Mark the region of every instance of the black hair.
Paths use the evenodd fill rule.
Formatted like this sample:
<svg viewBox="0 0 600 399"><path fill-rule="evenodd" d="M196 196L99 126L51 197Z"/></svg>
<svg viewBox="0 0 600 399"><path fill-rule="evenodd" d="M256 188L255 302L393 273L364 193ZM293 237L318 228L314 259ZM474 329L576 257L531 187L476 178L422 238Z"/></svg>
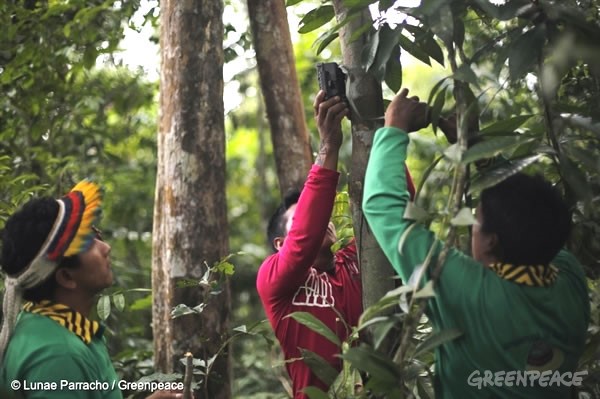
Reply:
<svg viewBox="0 0 600 399"><path fill-rule="evenodd" d="M495 233L498 238L497 257L504 263L519 265L548 265L565 244L571 228L571 216L568 208L559 191L540 175L533 176L522 173L517 173L496 185L482 191L480 200L483 217L483 224L480 229L486 233Z"/></svg>
<svg viewBox="0 0 600 399"><path fill-rule="evenodd" d="M19 210L9 217L2 232L2 248L0 262L3 271L10 277L16 277L21 274L36 256L47 238L53 226L59 211L59 206L56 200L50 197L43 197L30 200ZM52 299L57 285L54 273L43 282L35 287L25 290L23 296L25 300L38 302L44 299ZM79 266L79 256L74 256L61 259L58 267L64 267L73 268Z"/></svg>
<svg viewBox="0 0 600 399"><path fill-rule="evenodd" d="M273 242L276 237L284 237L287 233L285 230L287 221L284 216L286 212L290 207L298 202L300 196L301 190L293 189L286 193L281 203L269 220L267 228L267 239L273 250L276 251Z"/></svg>

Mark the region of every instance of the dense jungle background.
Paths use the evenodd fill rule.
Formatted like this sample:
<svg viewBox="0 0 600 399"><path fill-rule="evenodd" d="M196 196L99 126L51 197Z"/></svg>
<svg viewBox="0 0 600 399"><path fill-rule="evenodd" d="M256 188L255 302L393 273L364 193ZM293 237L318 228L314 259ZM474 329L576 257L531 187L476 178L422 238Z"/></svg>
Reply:
<svg viewBox="0 0 600 399"><path fill-rule="evenodd" d="M251 1L207 0L195 2L122 0L1 0L0 11L0 229L9 215L33 195L62 195L77 181L87 177L99 181L106 188L102 232L111 245L116 284L98 299L97 316L107 324L109 349L118 372L126 380L182 380L184 352L193 351L197 397L273 399L289 398L290 386L280 354L255 290L255 272L268 252L265 227L283 192L304 177L318 139L311 106L318 89L315 64L335 60L349 69L348 96L357 119L343 122L346 134L340 165L342 175L334 218L342 245L349 237L366 235L360 219L360 182L370 141L359 139L375 131L386 103L403 86L431 104L433 125L412 136L409 165L419 189L417 204L441 238L454 237L453 243L468 250L468 217L453 218L461 208L470 207L479 190L519 170L540 171L562 188L573 211L574 229L568 245L584 265L589 281L592 314L588 344L578 369L589 371L577 393L582 398L600 398L600 287L600 145L600 2L596 0L449 0L397 1L325 0ZM380 300L394 285L390 266L371 260L389 276L385 283L362 280L369 297L360 330L370 330L370 346L358 350L346 349L347 367L339 378L313 358L313 367L336 383L329 394L313 390L311 398L365 397L354 391L353 367L373 376L372 397L432 397L431 378L434 348L454 336L452 332L433 333L411 297L412 288L398 289ZM168 98L178 98L177 84L198 87L199 96L183 97L198 119L183 129L199 129L195 161L171 150L172 120L179 120ZM180 224L176 235L168 227L174 223L162 214L165 187L179 194L179 217L195 225ZM498 154L514 161L509 166L478 175L469 164ZM438 117L457 113L458 143L450 145L437 126ZM194 169L194 189L180 190L183 185L168 168ZM289 30L293 61L268 52L289 40L276 28ZM190 29L189 43L163 25L172 19ZM469 122L477 119L479 143L467 149ZM174 68L165 48L190 62L189 70ZM401 359L394 350L402 334L408 334L408 349ZM173 248L188 255L181 256L184 272L174 271ZM224 215L205 209L205 203L223 205ZM283 22L271 32L261 24L266 20ZM178 326L172 337L162 334L164 325ZM133 32L151 32L148 38L131 39ZM426 299L433 294L424 287L419 296ZM126 392L126 397L144 397L142 392ZM292 126L294 134L276 126ZM297 119L283 123L290 114Z"/></svg>

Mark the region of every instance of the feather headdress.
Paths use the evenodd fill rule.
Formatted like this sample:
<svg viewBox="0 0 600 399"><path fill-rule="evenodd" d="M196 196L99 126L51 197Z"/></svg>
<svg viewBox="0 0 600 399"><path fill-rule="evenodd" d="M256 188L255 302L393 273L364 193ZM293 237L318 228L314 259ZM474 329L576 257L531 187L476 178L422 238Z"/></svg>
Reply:
<svg viewBox="0 0 600 399"><path fill-rule="evenodd" d="M35 287L45 281L56 269L63 257L73 256L87 251L93 242L95 236L94 225L98 223L101 215L101 208L103 192L99 185L87 180L80 182L66 195L56 200L59 206L58 214L52 227L46 239L35 257L21 273L14 277L7 277L5 281L5 291L3 303L3 311L4 317L0 337L0 362L2 359L7 345L15 325L17 315L21 308L23 291Z"/></svg>

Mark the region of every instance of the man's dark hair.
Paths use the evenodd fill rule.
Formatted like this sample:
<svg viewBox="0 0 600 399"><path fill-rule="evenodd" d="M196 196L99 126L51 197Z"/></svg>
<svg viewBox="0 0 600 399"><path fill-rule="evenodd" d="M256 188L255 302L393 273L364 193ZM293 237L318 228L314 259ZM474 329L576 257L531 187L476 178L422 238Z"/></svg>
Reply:
<svg viewBox="0 0 600 399"><path fill-rule="evenodd" d="M495 233L498 238L498 248L497 255L503 263L518 265L548 265L564 245L569 235L571 224L571 216L567 206L558 190L540 175L531 176L523 173L517 173L498 184L483 191L480 199L483 216L483 224L480 229L486 233Z"/></svg>
<svg viewBox="0 0 600 399"><path fill-rule="evenodd" d="M281 203L269 220L267 228L267 235L268 241L274 251L276 251L273 242L276 237L282 237L286 235L285 227L287 222L286 218L284 217L285 213L290 207L298 202L301 191L294 188L286 193Z"/></svg>
<svg viewBox="0 0 600 399"><path fill-rule="evenodd" d="M56 200L50 197L43 197L30 200L7 220L2 235L2 247L0 263L2 269L8 276L15 277L22 273L38 253L49 234L57 217L59 210L59 206ZM25 300L38 302L44 299L52 299L56 286L54 272L47 280L35 287L25 290L23 296ZM72 268L79 265L79 259L76 255L61 260L59 267L67 267Z"/></svg>

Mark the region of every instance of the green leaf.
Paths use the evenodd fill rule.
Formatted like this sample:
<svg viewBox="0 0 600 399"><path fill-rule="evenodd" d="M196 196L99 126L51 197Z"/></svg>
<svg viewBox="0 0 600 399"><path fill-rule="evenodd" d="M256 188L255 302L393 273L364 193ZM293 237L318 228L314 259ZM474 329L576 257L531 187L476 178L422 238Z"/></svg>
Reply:
<svg viewBox="0 0 600 399"><path fill-rule="evenodd" d="M376 30L371 33L368 37L368 41L361 51L361 61L362 67L365 71L369 70L375 61L379 45L381 30Z"/></svg>
<svg viewBox="0 0 600 399"><path fill-rule="evenodd" d="M473 194L481 191L488 187L493 186L524 169L526 167L536 162L542 155L537 154L534 155L504 163L494 166L487 170L482 174L473 179L469 188L469 194Z"/></svg>
<svg viewBox="0 0 600 399"><path fill-rule="evenodd" d="M444 86L437 94L433 105L430 109L430 118L434 132L436 132L438 127L440 117L445 103L446 97L446 93L448 86Z"/></svg>
<svg viewBox="0 0 600 399"><path fill-rule="evenodd" d="M463 155L461 162L464 164L475 162L484 159L493 158L496 156L517 146L533 142L539 140L535 137L525 137L518 135L514 135L512 136L492 138L479 142L468 149Z"/></svg>
<svg viewBox="0 0 600 399"><path fill-rule="evenodd" d="M171 311L171 318L173 319L190 314L197 314L198 312L192 308L182 303L180 303L180 304L174 307Z"/></svg>
<svg viewBox="0 0 600 399"><path fill-rule="evenodd" d="M307 312L294 312L284 317L286 318L290 317L314 331L318 333L333 343L339 346L341 342L337 335L328 327L320 320L313 315Z"/></svg>
<svg viewBox="0 0 600 399"><path fill-rule="evenodd" d="M435 39L432 33L414 25L406 24L403 27L407 30L414 36L414 43L418 45L424 52L436 61L441 65L444 66L444 56L443 52L441 48Z"/></svg>
<svg viewBox="0 0 600 399"><path fill-rule="evenodd" d="M513 132L522 125L533 116L531 115L521 115L512 117L493 124L486 127L479 132L483 135L498 133L508 133Z"/></svg>
<svg viewBox="0 0 600 399"><path fill-rule="evenodd" d="M455 226L468 226L473 225L477 223L477 221L472 212L472 208L464 207L458 212L456 216L451 219L450 223Z"/></svg>
<svg viewBox="0 0 600 399"><path fill-rule="evenodd" d="M110 298L110 297L106 295L102 295L99 299L97 306L97 312L98 316L102 321L106 320L109 316L111 311Z"/></svg>
<svg viewBox="0 0 600 399"><path fill-rule="evenodd" d="M334 8L330 5L324 5L320 7L312 10L307 13L301 20L299 24L300 26L298 32L304 34L312 31L319 28L327 23L332 20L335 16Z"/></svg>
<svg viewBox="0 0 600 399"><path fill-rule="evenodd" d="M460 66L452 76L453 79L469 83L473 85L478 86L478 81L477 76L471 68L466 63Z"/></svg>
<svg viewBox="0 0 600 399"><path fill-rule="evenodd" d="M346 7L351 8L362 7L366 7L376 2L376 0L343 0L342 2Z"/></svg>
<svg viewBox="0 0 600 399"><path fill-rule="evenodd" d="M434 284L432 280L430 280L419 290L414 294L413 298L430 298L435 296Z"/></svg>
<svg viewBox="0 0 600 399"><path fill-rule="evenodd" d="M317 55L321 54L324 49L334 40L338 37L338 32L333 32L333 33L328 31L324 33L315 40L314 45L316 48L316 53Z"/></svg>
<svg viewBox="0 0 600 399"><path fill-rule="evenodd" d="M591 202L594 194L584 172L569 158L561 155L560 160L560 164L561 174L566 181L566 183L577 196L579 200L580 200L587 204Z"/></svg>
<svg viewBox="0 0 600 399"><path fill-rule="evenodd" d="M397 305L399 297L413 291L413 287L409 285L403 285L390 291L374 304L365 309L359 318L358 329L359 331L369 326L371 322L377 315L386 310Z"/></svg>
<svg viewBox="0 0 600 399"><path fill-rule="evenodd" d="M571 143L565 143L563 145L571 158L578 161L587 171L589 173L598 173L600 170L600 159L597 155L597 151L592 148L582 148L575 145Z"/></svg>
<svg viewBox="0 0 600 399"><path fill-rule="evenodd" d="M528 72L533 70L532 66L537 63L542 52L543 46L546 40L544 25L539 25L528 31L510 45L509 56L509 73L512 80L515 80L522 77Z"/></svg>
<svg viewBox="0 0 600 399"><path fill-rule="evenodd" d="M289 7L297 4L303 1L301 0L286 0L286 7Z"/></svg>
<svg viewBox="0 0 600 399"><path fill-rule="evenodd" d="M131 303L129 307L130 310L141 310L150 309L152 306L152 296L151 294L139 299L138 299Z"/></svg>
<svg viewBox="0 0 600 399"><path fill-rule="evenodd" d="M408 202L403 216L405 219L414 220L418 222L423 222L429 219L430 215L422 208L418 206L413 202Z"/></svg>
<svg viewBox="0 0 600 399"><path fill-rule="evenodd" d="M327 393L316 387L312 386L307 386L309 387L305 387L302 391L307 395L309 399L329 399L329 397Z"/></svg>
<svg viewBox="0 0 600 399"><path fill-rule="evenodd" d="M399 35L398 40L401 47L410 54L417 59L421 61L429 66L431 66L429 55L427 54L413 43L412 41L403 35Z"/></svg>
<svg viewBox="0 0 600 399"><path fill-rule="evenodd" d="M437 92L444 83L449 77L445 77L441 79L433 86L433 87L430 92L429 97L427 103L430 107L432 106L432 102Z"/></svg>
<svg viewBox="0 0 600 399"><path fill-rule="evenodd" d="M360 27L353 32L350 37L348 41L350 43L352 43L357 40L363 37L363 35L370 31L376 32L375 31L375 30L372 23L366 23Z"/></svg>
<svg viewBox="0 0 600 399"><path fill-rule="evenodd" d="M329 44L339 36L339 32L340 28L352 21L360 17L360 12L349 12L343 20L337 23L329 30L323 33L317 38L313 44L313 47L317 49L316 52L317 55L321 53ZM362 25L368 29L372 28L372 24L366 24Z"/></svg>
<svg viewBox="0 0 600 399"><path fill-rule="evenodd" d="M417 358L424 353L432 350L445 343L455 339L463 335L463 332L457 329L447 329L433 334L424 341L417 346L414 353L413 357Z"/></svg>
<svg viewBox="0 0 600 399"><path fill-rule="evenodd" d="M400 59L400 47L396 46L387 62L385 72L385 81L388 87L396 94L400 89L402 84L402 67Z"/></svg>
<svg viewBox="0 0 600 399"><path fill-rule="evenodd" d="M397 366L390 358L383 355L371 348L365 345L361 345L361 346L349 349L342 357L353 365L356 369L364 371L384 381L393 384L397 383L400 377L400 372Z"/></svg>
<svg viewBox="0 0 600 399"><path fill-rule="evenodd" d="M444 157L453 163L456 164L460 163L462 159L463 153L457 143L456 143L447 147L443 152Z"/></svg>
<svg viewBox="0 0 600 399"><path fill-rule="evenodd" d="M233 275L235 273L235 269L234 265L229 262L220 262L220 263L216 265L216 271L217 271L229 276Z"/></svg>
<svg viewBox="0 0 600 399"><path fill-rule="evenodd" d="M336 369L331 366L326 360L317 354L311 351L301 348L300 347L300 352L303 358L303 360L320 380L329 386L335 381L339 373Z"/></svg>
<svg viewBox="0 0 600 399"><path fill-rule="evenodd" d="M527 6L532 4L527 0L509 0L504 4L497 6L489 0L475 0L475 2L483 11L494 19L498 19L504 21L515 18L519 15L519 11L522 7Z"/></svg>
<svg viewBox="0 0 600 399"><path fill-rule="evenodd" d="M123 294L121 293L120 293L112 296L112 300L115 307L118 311L123 311L123 310L125 306L125 298Z"/></svg>
<svg viewBox="0 0 600 399"><path fill-rule="evenodd" d="M388 25L384 25L380 30L379 35L379 41L376 56L369 68L369 70L380 82L384 80L385 74L385 68L395 49L398 48L398 38L400 34L398 30L392 30Z"/></svg>

